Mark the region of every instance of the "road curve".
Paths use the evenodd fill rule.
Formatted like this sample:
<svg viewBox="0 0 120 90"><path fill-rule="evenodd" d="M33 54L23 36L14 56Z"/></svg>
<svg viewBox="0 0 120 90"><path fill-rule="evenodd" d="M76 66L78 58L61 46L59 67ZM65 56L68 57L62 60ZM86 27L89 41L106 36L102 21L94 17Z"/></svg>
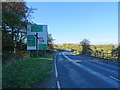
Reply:
<svg viewBox="0 0 120 90"><path fill-rule="evenodd" d="M119 88L120 82L119 76L118 73L119 68L118 67L116 62L116 65L112 64L101 62L95 58L89 58L85 56L79 55L74 55L70 52L60 52L62 53L58 53L55 57L54 63L55 67L55 71L56 81L57 88Z"/></svg>

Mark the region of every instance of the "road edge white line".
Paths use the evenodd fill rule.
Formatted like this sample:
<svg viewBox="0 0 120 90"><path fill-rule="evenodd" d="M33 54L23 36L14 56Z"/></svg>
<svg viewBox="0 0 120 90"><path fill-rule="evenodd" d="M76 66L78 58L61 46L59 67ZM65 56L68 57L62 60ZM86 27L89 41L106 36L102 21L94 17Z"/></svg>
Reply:
<svg viewBox="0 0 120 90"><path fill-rule="evenodd" d="M120 81L120 80L112 76L109 77L117 81Z"/></svg>
<svg viewBox="0 0 120 90"><path fill-rule="evenodd" d="M56 53L54 60L55 69L55 73L56 77L58 77L58 73L56 63L56 58L57 54Z"/></svg>
<svg viewBox="0 0 120 90"><path fill-rule="evenodd" d="M59 81L57 81L57 86L59 90L61 88L60 85Z"/></svg>
<svg viewBox="0 0 120 90"><path fill-rule="evenodd" d="M56 53L54 60L55 68L55 72L56 78L58 78L58 74L56 62L56 58L57 54ZM57 86L59 90L60 90L61 86L60 88L60 83L61 82L57 81Z"/></svg>

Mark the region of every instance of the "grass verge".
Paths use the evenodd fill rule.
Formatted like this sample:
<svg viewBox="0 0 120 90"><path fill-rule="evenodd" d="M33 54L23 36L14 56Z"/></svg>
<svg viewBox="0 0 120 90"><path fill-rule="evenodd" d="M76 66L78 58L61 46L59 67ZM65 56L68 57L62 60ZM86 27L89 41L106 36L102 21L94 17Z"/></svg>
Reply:
<svg viewBox="0 0 120 90"><path fill-rule="evenodd" d="M56 53L51 53L53 54L49 54L46 59L46 57L33 57L29 59L27 59L20 61L13 62L12 64L7 65L3 66L2 71L2 84L3 88L29 88L33 85L39 83L43 81L45 77L48 77L46 76L50 75L52 68L53 58L55 54Z"/></svg>

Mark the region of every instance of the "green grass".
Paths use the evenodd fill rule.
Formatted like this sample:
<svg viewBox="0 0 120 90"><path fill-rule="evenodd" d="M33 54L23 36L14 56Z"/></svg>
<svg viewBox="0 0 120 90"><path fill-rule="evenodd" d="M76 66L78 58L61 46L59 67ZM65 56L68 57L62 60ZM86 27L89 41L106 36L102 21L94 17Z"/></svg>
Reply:
<svg viewBox="0 0 120 90"><path fill-rule="evenodd" d="M50 54L46 57L48 58L42 57L33 57L29 59L26 59L21 61L17 61L9 65L3 66L2 71L3 69L3 73L2 73L3 75L2 80L3 78L2 86L3 84L3 88L30 88L32 85L40 83L44 80L44 78L50 75L51 74L53 59L54 54Z"/></svg>

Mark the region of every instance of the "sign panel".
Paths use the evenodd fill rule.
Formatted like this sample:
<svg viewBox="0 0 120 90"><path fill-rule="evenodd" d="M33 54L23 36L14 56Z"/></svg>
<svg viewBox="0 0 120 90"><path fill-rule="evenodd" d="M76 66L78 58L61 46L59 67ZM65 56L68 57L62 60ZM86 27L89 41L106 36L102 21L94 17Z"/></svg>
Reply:
<svg viewBox="0 0 120 90"><path fill-rule="evenodd" d="M47 48L47 44L39 44L39 50L46 50Z"/></svg>
<svg viewBox="0 0 120 90"><path fill-rule="evenodd" d="M28 43L27 41L27 46L36 46L36 40L34 39L36 39L34 35L27 35L27 39Z"/></svg>
<svg viewBox="0 0 120 90"><path fill-rule="evenodd" d="M43 25L32 25L31 28L31 32L43 32Z"/></svg>
<svg viewBox="0 0 120 90"><path fill-rule="evenodd" d="M47 29L47 25L28 25L27 28L27 50L46 50L48 48L47 41L47 36L48 34Z"/></svg>
<svg viewBox="0 0 120 90"><path fill-rule="evenodd" d="M38 48L41 50L46 50L47 48L47 37L46 32L40 32L42 33L38 33L38 39L39 37L38 42L38 46L39 44Z"/></svg>

